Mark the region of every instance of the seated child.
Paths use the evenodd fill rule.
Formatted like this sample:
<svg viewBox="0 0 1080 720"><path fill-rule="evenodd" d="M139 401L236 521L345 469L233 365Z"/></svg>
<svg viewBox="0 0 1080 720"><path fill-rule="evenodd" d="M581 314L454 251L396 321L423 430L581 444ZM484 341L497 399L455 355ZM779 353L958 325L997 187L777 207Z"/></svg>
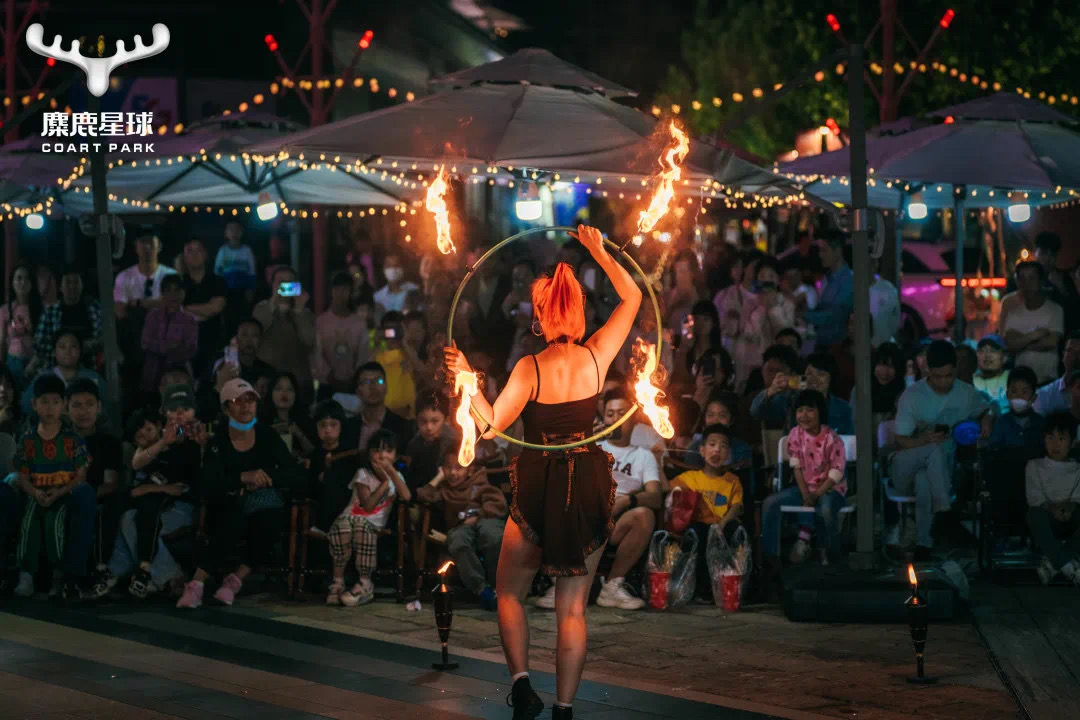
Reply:
<svg viewBox="0 0 1080 720"><path fill-rule="evenodd" d="M370 437L367 448L367 467L360 468L349 485L352 490L351 498L329 528L328 537L333 565L333 579L327 598L327 604L353 607L371 602L374 598L374 586L371 576L376 568L378 531L387 526L395 496L407 502L412 497L404 479L394 466L398 439L391 431L380 429ZM351 554L359 576L357 583L347 592L344 586L344 570Z"/></svg>
<svg viewBox="0 0 1080 720"><path fill-rule="evenodd" d="M343 507L349 503L352 493L350 484L359 469L363 453L360 449L346 449L341 442L341 436L346 417L343 407L336 400L323 400L313 408L312 418L315 423L319 446L309 453L305 465L309 475L309 484L307 496L318 501L318 511L312 522L312 528L326 534Z"/></svg>
<svg viewBox="0 0 1080 720"><path fill-rule="evenodd" d="M1069 458L1069 453L1076 430L1076 422L1069 412L1052 413L1046 420L1044 435L1047 457L1028 461L1026 470L1027 523L1036 545L1044 554L1041 566L1037 570L1040 580L1046 585L1059 573L1080 587L1080 512L1076 509L1080 501L1080 463Z"/></svg>
<svg viewBox="0 0 1080 720"><path fill-rule="evenodd" d="M37 571L41 544L44 539L54 578L51 596L61 595L68 600L79 600L82 596L80 584L86 576L97 506L94 489L85 482L88 461L85 443L72 428L63 424L65 382L57 375L51 373L39 376L33 385L33 410L37 418L37 424L19 440L13 465L18 485L26 497L18 550L19 581L15 589L16 596L29 597L34 593L34 575Z"/></svg>
<svg viewBox="0 0 1080 720"><path fill-rule="evenodd" d="M120 533L116 540L108 566L93 591L94 597L103 597L124 577L130 573L129 594L140 600L165 588L171 580L183 580L184 572L172 556L161 538L193 524L197 504L195 488L199 483L202 462L200 440L205 441L205 431L195 420L195 393L189 385L167 387L163 394L165 425L163 430L157 413L142 411L134 416L131 429L137 449L132 462L135 484L130 494L134 507L122 515Z"/></svg>
<svg viewBox="0 0 1080 720"><path fill-rule="evenodd" d="M839 551L839 512L844 505L847 488L845 479L846 455L844 443L837 433L827 425L827 406L825 396L814 390L804 390L797 395L795 402L796 425L789 433L787 443L789 460L796 483L771 495L764 502L762 513L762 544L766 560L776 565L780 550L781 506L800 504L814 508L819 541L819 559L826 565L830 557ZM801 562L809 553L810 527L803 525L791 554L791 562Z"/></svg>
<svg viewBox="0 0 1080 720"><path fill-rule="evenodd" d="M1004 369L1005 359L1005 344L1000 336L991 334L983 337L977 344L977 363L978 369L974 375L972 383L975 389L985 394L991 402L999 415L1009 410L1009 400L1007 396L1007 392L1010 375L1010 371Z"/></svg>
<svg viewBox="0 0 1080 720"><path fill-rule="evenodd" d="M995 422L986 447L993 449L1021 449L1024 461L1041 456L1044 451L1043 431L1045 419L1034 411L1034 402L1037 392L1037 379L1033 370L1026 366L1018 366L1009 373L1005 398L1008 408Z"/></svg>
<svg viewBox="0 0 1080 720"><path fill-rule="evenodd" d="M686 471L671 481L672 492L669 496L669 504L676 494L685 491L692 491L700 494L693 517L693 526L698 536L699 545L697 575L698 589L705 594L712 587L708 572L706 553L700 551L708 537L709 526L716 523L729 541L739 525L739 519L743 512L743 489L738 476L724 468L732 462L732 432L727 426L717 423L706 427L702 433L703 442L700 449L704 462L704 469Z"/></svg>
<svg viewBox="0 0 1080 720"><path fill-rule="evenodd" d="M417 401L417 433L408 443L405 454L410 460L406 476L410 489L415 490L427 484L435 478L442 466L443 451L452 445L456 446L460 441L460 437L451 424L446 422L448 411L448 401L445 396L432 392L421 394Z"/></svg>
<svg viewBox="0 0 1080 720"><path fill-rule="evenodd" d="M466 588L479 598L483 607L490 611L496 610L496 595L493 588L508 510L505 498L500 490L488 483L486 470L473 471L458 462L457 448L444 451L441 479L426 485L418 490L418 497L425 502L443 505L447 529L447 549L457 566L457 574Z"/></svg>

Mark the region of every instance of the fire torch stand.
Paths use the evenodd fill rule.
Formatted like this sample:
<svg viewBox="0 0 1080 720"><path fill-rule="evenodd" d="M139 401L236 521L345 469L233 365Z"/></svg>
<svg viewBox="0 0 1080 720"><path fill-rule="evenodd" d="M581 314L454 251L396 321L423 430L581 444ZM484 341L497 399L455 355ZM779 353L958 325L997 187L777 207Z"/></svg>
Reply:
<svg viewBox="0 0 1080 720"><path fill-rule="evenodd" d="M449 661L448 652L448 641L452 623L453 613L453 589L447 581L447 572L452 563L447 562L439 572L440 583L432 590L435 618L441 645L441 662L432 664L433 668L440 671L454 670L459 667L458 663Z"/></svg>
<svg viewBox="0 0 1080 720"><path fill-rule="evenodd" d="M917 593L906 601L911 635L915 651L917 676L907 678L907 683L918 684L932 684L937 682L937 677L927 677L924 672L924 654L928 631L928 618L929 608L927 600L919 598Z"/></svg>

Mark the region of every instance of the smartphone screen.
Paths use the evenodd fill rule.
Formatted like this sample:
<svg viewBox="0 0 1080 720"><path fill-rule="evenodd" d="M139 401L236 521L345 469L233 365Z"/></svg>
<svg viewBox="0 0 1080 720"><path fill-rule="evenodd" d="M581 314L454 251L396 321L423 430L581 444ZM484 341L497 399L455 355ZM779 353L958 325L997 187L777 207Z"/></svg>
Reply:
<svg viewBox="0 0 1080 720"><path fill-rule="evenodd" d="M396 332L394 328L386 328L384 331L384 337L388 339L392 339L396 337Z"/></svg>
<svg viewBox="0 0 1080 720"><path fill-rule="evenodd" d="M300 295L302 291L301 283L297 282L291 282L287 283L281 283L278 290L278 295L285 297L295 297Z"/></svg>

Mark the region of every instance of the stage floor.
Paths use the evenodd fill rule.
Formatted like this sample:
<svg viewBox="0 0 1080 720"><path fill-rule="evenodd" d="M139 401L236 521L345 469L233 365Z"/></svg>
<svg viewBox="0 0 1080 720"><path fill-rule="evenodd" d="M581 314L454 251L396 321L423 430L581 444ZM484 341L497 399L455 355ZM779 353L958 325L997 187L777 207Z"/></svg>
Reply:
<svg viewBox="0 0 1080 720"><path fill-rule="evenodd" d="M430 669L437 645L431 608L409 615L402 606L383 601L357 609L329 608L317 600L292 604L267 596L243 597L233 609L209 608L184 613L162 604L140 606L124 603L81 609L58 608L43 600L11 602L0 616L0 718L41 720L159 718L292 720L302 718L456 720L467 718L509 720L504 700L508 688L493 615L472 607L457 611L450 643L461 669L443 674ZM680 720L871 718L910 718L912 706L925 718L977 717L992 720L1016 717L1016 705L996 674L970 622L931 627L928 670L943 677L939 686L915 687L903 682L912 664L906 626L792 624L775 607L751 608L730 616L706 605L675 612L635 614L590 607L590 663L574 709L576 718L611 720L675 719ZM531 609L533 680L548 706L553 699L554 618L551 613Z"/></svg>

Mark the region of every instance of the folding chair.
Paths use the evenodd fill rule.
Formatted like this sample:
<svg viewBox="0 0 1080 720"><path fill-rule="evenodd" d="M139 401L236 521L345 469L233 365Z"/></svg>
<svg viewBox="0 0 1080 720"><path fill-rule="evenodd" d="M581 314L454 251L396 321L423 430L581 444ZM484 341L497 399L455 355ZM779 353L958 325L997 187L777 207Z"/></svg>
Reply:
<svg viewBox="0 0 1080 720"><path fill-rule="evenodd" d="M788 435L783 435L777 443L777 471L774 490L779 491L783 485L783 472L785 464L790 458L788 451ZM852 474L844 472L848 482L849 492L845 497L846 505L838 512L842 521L847 514L854 513L856 505L856 496L852 491L854 487L854 478ZM848 466L856 460L856 435L841 435L840 437L845 446L845 462ZM800 505L781 505L781 513L814 514L816 508Z"/></svg>

